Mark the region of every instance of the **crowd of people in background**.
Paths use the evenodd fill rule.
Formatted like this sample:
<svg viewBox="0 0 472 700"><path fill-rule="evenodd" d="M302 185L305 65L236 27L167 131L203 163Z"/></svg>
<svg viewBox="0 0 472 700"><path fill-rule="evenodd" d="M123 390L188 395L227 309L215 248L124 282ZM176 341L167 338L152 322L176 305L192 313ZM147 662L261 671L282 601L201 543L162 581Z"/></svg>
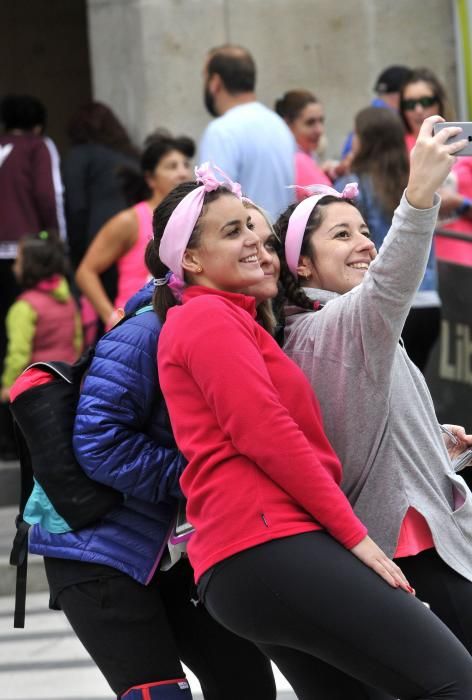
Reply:
<svg viewBox="0 0 472 700"><path fill-rule="evenodd" d="M82 105L69 121L70 146L59 169L58 151L46 134L46 110L37 98L12 94L1 101L0 172L0 461L17 458L9 407L16 381L28 364L50 359L73 363L88 346L96 353L81 392L74 434L75 455L88 477L123 493L123 503L91 528L49 531L38 502L32 508L30 550L45 557L52 607L60 608L119 698L161 700L192 698L181 663L186 663L199 677L206 700L275 700L275 685L268 658L276 662L301 699L391 700L397 698L469 700L472 694L472 494L450 465L458 450L472 444L472 437L455 425L442 436L423 374L440 329L440 303L433 238L437 225L472 234L472 158L453 159L458 146L446 143L448 129L433 136L433 123L454 118L444 87L429 68L387 67L374 83L375 100L355 115L338 160L322 158L328 134L322 97L304 86L284 92L271 109L257 100L255 60L244 47L227 45L208 51L204 66L203 101L212 118L198 143L159 127L137 148L117 115L100 101ZM187 556L168 548L169 533L184 494L192 527ZM191 170L195 153L201 167Z"/></svg>

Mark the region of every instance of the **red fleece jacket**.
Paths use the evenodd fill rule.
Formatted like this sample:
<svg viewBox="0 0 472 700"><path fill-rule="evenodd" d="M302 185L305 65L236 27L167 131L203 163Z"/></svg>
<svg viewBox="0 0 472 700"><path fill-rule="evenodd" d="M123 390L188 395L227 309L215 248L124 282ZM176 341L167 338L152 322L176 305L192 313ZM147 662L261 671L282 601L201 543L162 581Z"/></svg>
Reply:
<svg viewBox="0 0 472 700"><path fill-rule="evenodd" d="M184 293L183 305L170 310L160 335L158 356L160 382L168 407L177 444L189 462L181 478L181 486L188 500L187 517L197 530L187 545L196 580L211 566L235 553L273 539L323 528L346 547L351 548L362 540L367 531L355 514L339 486L342 474L341 465L324 432L319 404L304 374L282 351L271 336L255 321L255 303L252 297L193 286Z"/></svg>

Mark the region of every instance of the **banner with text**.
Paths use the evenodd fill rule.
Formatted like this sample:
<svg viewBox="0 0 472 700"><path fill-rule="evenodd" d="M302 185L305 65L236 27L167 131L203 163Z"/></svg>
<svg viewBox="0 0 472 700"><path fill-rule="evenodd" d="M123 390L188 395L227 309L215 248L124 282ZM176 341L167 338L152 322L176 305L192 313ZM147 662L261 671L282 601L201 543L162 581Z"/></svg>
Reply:
<svg viewBox="0 0 472 700"><path fill-rule="evenodd" d="M438 418L441 423L451 423L465 426L467 432L472 432L472 240L470 236L449 232L438 232L435 243L438 265L439 289L442 302L442 315L440 337L433 350L426 373L426 377L434 402ZM467 478L470 484L468 473Z"/></svg>

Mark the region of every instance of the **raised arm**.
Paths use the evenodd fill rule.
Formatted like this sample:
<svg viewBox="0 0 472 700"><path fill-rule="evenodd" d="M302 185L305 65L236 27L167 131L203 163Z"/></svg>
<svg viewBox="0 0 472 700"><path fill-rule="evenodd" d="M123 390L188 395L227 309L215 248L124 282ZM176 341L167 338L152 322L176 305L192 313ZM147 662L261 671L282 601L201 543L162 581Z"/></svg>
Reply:
<svg viewBox="0 0 472 700"><path fill-rule="evenodd" d="M134 209L128 209L115 216L107 222L97 234L86 253L76 273L76 282L83 293L88 299L105 325L108 326L114 312L113 302L108 298L99 275L109 268L133 246L137 239L138 233L138 222Z"/></svg>
<svg viewBox="0 0 472 700"><path fill-rule="evenodd" d="M424 122L415 147L412 152L409 181L400 205L395 212L391 228L376 259L370 266L361 284L337 302L336 311L341 310L342 318L338 318L350 336L359 340L359 349L363 352L366 365L374 376L381 372L389 371L400 336L414 296L422 280L428 259L439 206L439 197L434 193L444 180L454 161L453 153L464 146L464 141L446 146L445 140L460 131L456 128L444 129L433 137L433 124L443 120L439 117L430 117Z"/></svg>

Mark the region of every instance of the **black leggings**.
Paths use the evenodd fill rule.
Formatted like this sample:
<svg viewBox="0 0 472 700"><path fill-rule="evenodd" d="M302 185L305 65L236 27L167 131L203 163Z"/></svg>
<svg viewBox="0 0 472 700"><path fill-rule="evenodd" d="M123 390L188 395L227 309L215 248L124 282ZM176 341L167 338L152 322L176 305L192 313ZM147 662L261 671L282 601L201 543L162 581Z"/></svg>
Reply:
<svg viewBox="0 0 472 700"><path fill-rule="evenodd" d="M450 629L472 655L472 583L450 568L439 556L435 549L429 549L414 556L399 558L395 561L404 572L410 583L416 589L416 594L419 599L428 603L431 609Z"/></svg>
<svg viewBox="0 0 472 700"><path fill-rule="evenodd" d="M78 637L118 697L131 687L184 676L180 659L195 673L200 682L205 700L276 700L276 688L269 660L255 645L229 632L214 621L198 602L193 580L193 571L185 558L167 572L159 572L148 586L141 585L131 578L109 567L98 567L104 573L98 578L66 585L57 596L57 601ZM67 561L46 558L46 572L57 581L58 575L67 580ZM78 562L71 562L71 571L76 575ZM85 574L89 565L83 564Z"/></svg>
<svg viewBox="0 0 472 700"><path fill-rule="evenodd" d="M419 369L424 373L427 366L429 357L440 331L440 323L441 313L439 307L412 307L403 326L402 337L405 348L410 358Z"/></svg>
<svg viewBox="0 0 472 700"><path fill-rule="evenodd" d="M402 700L472 700L472 657L443 623L414 596L392 587L324 532L312 532L275 540L247 550L223 561L203 576L199 586L199 593L211 615L230 630L254 642L275 661L291 684L299 700L365 700L371 696L364 683Z"/></svg>

